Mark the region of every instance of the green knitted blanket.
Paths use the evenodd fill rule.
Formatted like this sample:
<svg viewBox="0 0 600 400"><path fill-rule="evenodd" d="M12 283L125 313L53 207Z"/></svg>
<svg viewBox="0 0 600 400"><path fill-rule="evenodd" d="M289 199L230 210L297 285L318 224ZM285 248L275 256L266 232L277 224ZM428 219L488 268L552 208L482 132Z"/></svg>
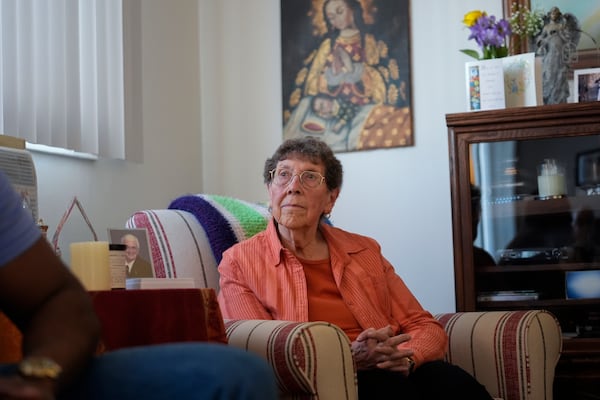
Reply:
<svg viewBox="0 0 600 400"><path fill-rule="evenodd" d="M172 201L168 208L182 210L192 213L203 227L207 235L212 251L217 263L221 261L222 253L234 244L246 239L265 229L270 215L267 208L263 205L248 202L235 198L216 195L199 194L182 196Z"/></svg>

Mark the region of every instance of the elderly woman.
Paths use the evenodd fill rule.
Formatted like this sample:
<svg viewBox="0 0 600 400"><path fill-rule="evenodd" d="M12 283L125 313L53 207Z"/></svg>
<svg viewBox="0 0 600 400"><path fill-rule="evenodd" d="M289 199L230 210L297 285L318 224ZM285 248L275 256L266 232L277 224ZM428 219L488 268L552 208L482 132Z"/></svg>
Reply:
<svg viewBox="0 0 600 400"><path fill-rule="evenodd" d="M400 393L403 399L437 399L442 398L491 399L486 390L465 371L442 361L447 345L447 337L443 329L429 312L425 311L381 253L379 246L373 239L336 228L326 223L325 217L330 214L340 193L342 181L342 166L329 147L322 140L308 138L286 140L265 163L264 178L269 195L272 218L266 230L232 247L224 253L220 266L220 286L219 301L225 318L240 319L269 319L299 321L329 321L344 330L352 342L352 348L358 370L358 387L360 400L389 397L390 393Z"/></svg>

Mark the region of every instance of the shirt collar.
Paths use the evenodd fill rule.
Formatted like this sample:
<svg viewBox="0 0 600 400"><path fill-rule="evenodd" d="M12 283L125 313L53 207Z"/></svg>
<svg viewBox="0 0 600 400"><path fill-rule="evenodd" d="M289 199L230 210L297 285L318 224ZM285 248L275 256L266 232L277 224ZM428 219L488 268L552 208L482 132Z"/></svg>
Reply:
<svg viewBox="0 0 600 400"><path fill-rule="evenodd" d="M350 254L360 252L366 248L363 244L352 239L352 234L332 226L321 221L320 229L325 239L329 245L332 259L336 258L346 264L350 262ZM282 244L279 238L275 221L272 217L266 228L265 233L267 239L269 252L266 261L271 265L277 266L281 264L284 251L289 251Z"/></svg>

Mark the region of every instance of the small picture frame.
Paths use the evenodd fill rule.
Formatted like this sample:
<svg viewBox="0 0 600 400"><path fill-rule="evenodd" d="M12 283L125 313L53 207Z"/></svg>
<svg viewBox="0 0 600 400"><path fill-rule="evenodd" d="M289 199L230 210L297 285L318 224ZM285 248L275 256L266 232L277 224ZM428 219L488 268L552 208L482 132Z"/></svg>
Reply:
<svg viewBox="0 0 600 400"><path fill-rule="evenodd" d="M597 148L576 153L575 157L576 163L576 186L583 189L596 188L600 187L600 149Z"/></svg>
<svg viewBox="0 0 600 400"><path fill-rule="evenodd" d="M574 71L574 102L585 102L600 101L600 68L589 68L585 69L579 69Z"/></svg>
<svg viewBox="0 0 600 400"><path fill-rule="evenodd" d="M108 237L111 244L123 244L127 245L126 253L127 271L127 278L154 278L155 276L153 261L151 256L147 230L145 228L131 229L120 229L108 228Z"/></svg>
<svg viewBox="0 0 600 400"><path fill-rule="evenodd" d="M566 299L596 299L600 298L600 270L589 270L585 271L570 271L566 273Z"/></svg>

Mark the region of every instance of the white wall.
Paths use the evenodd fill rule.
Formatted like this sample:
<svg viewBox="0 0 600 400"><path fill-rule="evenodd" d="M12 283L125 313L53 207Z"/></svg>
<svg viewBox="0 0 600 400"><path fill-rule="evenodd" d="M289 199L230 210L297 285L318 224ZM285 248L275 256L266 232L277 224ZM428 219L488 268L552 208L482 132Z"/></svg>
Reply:
<svg viewBox="0 0 600 400"><path fill-rule="evenodd" d="M73 194L80 198L99 234L106 238L106 227L122 227L126 218L136 209L165 207L173 197L186 193L209 192L262 201L267 200L261 174L264 161L281 141L281 94L279 0L142 0L142 55L144 163L74 160L42 155L35 156L40 182L40 212L50 225L51 235ZM345 170L345 184L332 217L337 226L372 236L380 242L385 256L391 261L424 306L433 312L454 311L454 292L448 150L445 113L465 111L464 62L469 60L458 49L473 46L461 24L464 13L482 6L482 2L473 0L411 0L412 80L415 143L414 147L339 154ZM490 14L502 15L502 0L494 0L484 5ZM83 235L76 232L67 232L65 243ZM76 220L72 224L83 230L82 222Z"/></svg>

